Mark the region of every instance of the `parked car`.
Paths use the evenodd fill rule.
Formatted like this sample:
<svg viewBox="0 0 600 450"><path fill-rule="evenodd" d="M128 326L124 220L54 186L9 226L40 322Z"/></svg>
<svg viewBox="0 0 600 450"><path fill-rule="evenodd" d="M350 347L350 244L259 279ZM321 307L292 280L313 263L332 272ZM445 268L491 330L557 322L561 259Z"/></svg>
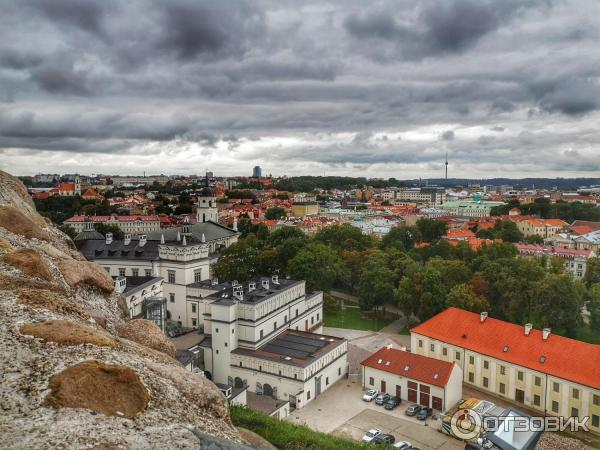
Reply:
<svg viewBox="0 0 600 450"><path fill-rule="evenodd" d="M424 407L417 413L416 418L419 420L425 420L432 415L432 408Z"/></svg>
<svg viewBox="0 0 600 450"><path fill-rule="evenodd" d="M391 397L391 398L387 400L384 404L384 408L387 410L392 410L396 407L401 404L401 399L398 397Z"/></svg>
<svg viewBox="0 0 600 450"><path fill-rule="evenodd" d="M381 434L377 436L372 440L373 445L374 444L392 444L395 442L395 438L393 435L389 434Z"/></svg>
<svg viewBox="0 0 600 450"><path fill-rule="evenodd" d="M376 397L375 402L378 405L382 405L390 399L392 397L388 394L382 393Z"/></svg>
<svg viewBox="0 0 600 450"><path fill-rule="evenodd" d="M416 404L412 404L405 410L406 415L410 416L414 416L420 411L422 407L421 406Z"/></svg>
<svg viewBox="0 0 600 450"><path fill-rule="evenodd" d="M371 429L363 436L362 441L368 443L372 442L374 438L375 438L382 433L381 430L377 429Z"/></svg>
<svg viewBox="0 0 600 450"><path fill-rule="evenodd" d="M362 398L364 402L365 401L370 402L376 398L378 394L378 391L374 389L371 389L366 391Z"/></svg>
<svg viewBox="0 0 600 450"><path fill-rule="evenodd" d="M398 441L400 442L396 442L393 446L394 448L402 450L407 450L411 448L412 448L412 444L410 442L406 441Z"/></svg>

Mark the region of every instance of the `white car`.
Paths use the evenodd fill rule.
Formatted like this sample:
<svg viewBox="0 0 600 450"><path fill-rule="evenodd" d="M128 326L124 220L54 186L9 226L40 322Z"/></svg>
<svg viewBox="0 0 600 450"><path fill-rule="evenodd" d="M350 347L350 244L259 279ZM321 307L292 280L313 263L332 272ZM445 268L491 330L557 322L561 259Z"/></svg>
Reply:
<svg viewBox="0 0 600 450"><path fill-rule="evenodd" d="M378 394L378 391L373 389L371 389L366 391L362 398L364 402L365 401L370 402L376 398Z"/></svg>
<svg viewBox="0 0 600 450"><path fill-rule="evenodd" d="M410 442L404 441L400 441L393 444L394 449L395 448L398 449L403 450L407 449L412 448L412 444Z"/></svg>
<svg viewBox="0 0 600 450"><path fill-rule="evenodd" d="M382 433L381 430L377 429L371 429L363 436L362 441L368 443L370 443L374 438Z"/></svg>

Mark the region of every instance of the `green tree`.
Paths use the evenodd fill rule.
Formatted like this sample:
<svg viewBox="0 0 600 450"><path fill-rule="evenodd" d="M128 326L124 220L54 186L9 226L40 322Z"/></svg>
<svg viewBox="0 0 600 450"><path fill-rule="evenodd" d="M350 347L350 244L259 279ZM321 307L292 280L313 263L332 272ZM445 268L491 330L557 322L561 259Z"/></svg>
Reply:
<svg viewBox="0 0 600 450"><path fill-rule="evenodd" d="M287 214L284 208L275 206L275 207L268 208L265 213L265 218L268 220L278 220L287 216Z"/></svg>
<svg viewBox="0 0 600 450"><path fill-rule="evenodd" d="M436 219L426 218L420 218L416 224L417 229L420 231L421 237L424 242L429 242L429 243L437 241L443 236L447 233L447 223Z"/></svg>
<svg viewBox="0 0 600 450"><path fill-rule="evenodd" d="M387 267L384 259L380 257L370 259L365 263L359 278L357 290L361 309L366 310L377 309L386 303L394 300L394 272Z"/></svg>
<svg viewBox="0 0 600 450"><path fill-rule="evenodd" d="M600 332L600 283L596 283L591 286L588 291L588 300L587 308L590 313L590 325L592 329L597 332Z"/></svg>
<svg viewBox="0 0 600 450"><path fill-rule="evenodd" d="M361 251L370 248L373 244L372 238L362 233L361 230L349 224L344 224L340 225L333 225L325 227L318 231L313 240L324 243L333 248L340 250L356 250Z"/></svg>
<svg viewBox="0 0 600 450"><path fill-rule="evenodd" d="M437 257L429 260L426 265L427 267L431 267L439 271L442 277L442 279L447 290L451 289L457 285L467 283L471 278L471 270L465 262L460 260L447 260Z"/></svg>
<svg viewBox="0 0 600 450"><path fill-rule="evenodd" d="M600 258L595 257L593 258L589 258L587 261L586 273L585 274L584 279L587 285L590 286L597 283L600 283Z"/></svg>
<svg viewBox="0 0 600 450"><path fill-rule="evenodd" d="M470 284L457 284L448 293L446 300L446 307L455 307L466 310L479 313L485 311L489 311L490 306L488 301L484 296L476 294L472 285Z"/></svg>
<svg viewBox="0 0 600 450"><path fill-rule="evenodd" d="M304 241L308 241L308 238L304 231L298 227L285 225L278 228L270 234L268 241L270 245L277 247L289 239L299 239Z"/></svg>
<svg viewBox="0 0 600 450"><path fill-rule="evenodd" d="M243 239L224 250L214 268L214 274L222 281L231 281L236 280L240 282L247 281L253 277L260 274L261 265L265 262L259 260L259 254L256 239Z"/></svg>
<svg viewBox="0 0 600 450"><path fill-rule="evenodd" d="M329 291L335 286L343 285L348 283L349 273L342 260L335 250L319 242L312 242L300 250L288 264L288 274L293 278L299 280L306 280L307 290L315 290Z"/></svg>
<svg viewBox="0 0 600 450"><path fill-rule="evenodd" d="M124 238L124 234L122 230L116 225L109 225L101 223L95 223L94 226L95 230L104 235L108 233L112 233L114 239L118 240L122 240Z"/></svg>
<svg viewBox="0 0 600 450"><path fill-rule="evenodd" d="M381 247L385 249L393 247L402 251L408 251L414 248L415 243L422 240L421 234L417 227L397 226L391 228L388 234L383 237L381 241Z"/></svg>

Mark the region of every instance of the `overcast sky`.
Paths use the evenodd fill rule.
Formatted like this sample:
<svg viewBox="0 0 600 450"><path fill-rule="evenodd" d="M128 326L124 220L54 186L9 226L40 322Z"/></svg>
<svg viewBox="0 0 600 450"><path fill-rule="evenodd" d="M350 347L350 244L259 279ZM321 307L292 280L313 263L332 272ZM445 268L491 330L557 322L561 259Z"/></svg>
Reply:
<svg viewBox="0 0 600 450"><path fill-rule="evenodd" d="M600 0L449 0L341 1L149 0L3 0L0 18L0 168L16 174L58 173L201 173L208 168L220 175L249 175L254 165L262 165L264 174L351 175L406 178L443 176L443 162L448 151L450 177L600 176Z"/></svg>

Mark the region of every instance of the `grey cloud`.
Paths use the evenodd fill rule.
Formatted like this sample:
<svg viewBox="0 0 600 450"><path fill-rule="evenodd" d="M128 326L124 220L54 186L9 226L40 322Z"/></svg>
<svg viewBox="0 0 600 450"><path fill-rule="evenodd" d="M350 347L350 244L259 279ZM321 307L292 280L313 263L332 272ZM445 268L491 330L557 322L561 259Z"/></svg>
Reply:
<svg viewBox="0 0 600 450"><path fill-rule="evenodd" d="M100 35L104 33L102 22L105 16L113 6L112 0L90 0L86 1L74 0L54 0L50 1L42 0L32 0L28 2L33 7L38 9L50 19L57 22L60 26L69 25L76 27L86 32L94 33Z"/></svg>
<svg viewBox="0 0 600 450"><path fill-rule="evenodd" d="M440 135L440 139L446 141L450 141L454 140L455 136L455 134L453 130L447 130Z"/></svg>

